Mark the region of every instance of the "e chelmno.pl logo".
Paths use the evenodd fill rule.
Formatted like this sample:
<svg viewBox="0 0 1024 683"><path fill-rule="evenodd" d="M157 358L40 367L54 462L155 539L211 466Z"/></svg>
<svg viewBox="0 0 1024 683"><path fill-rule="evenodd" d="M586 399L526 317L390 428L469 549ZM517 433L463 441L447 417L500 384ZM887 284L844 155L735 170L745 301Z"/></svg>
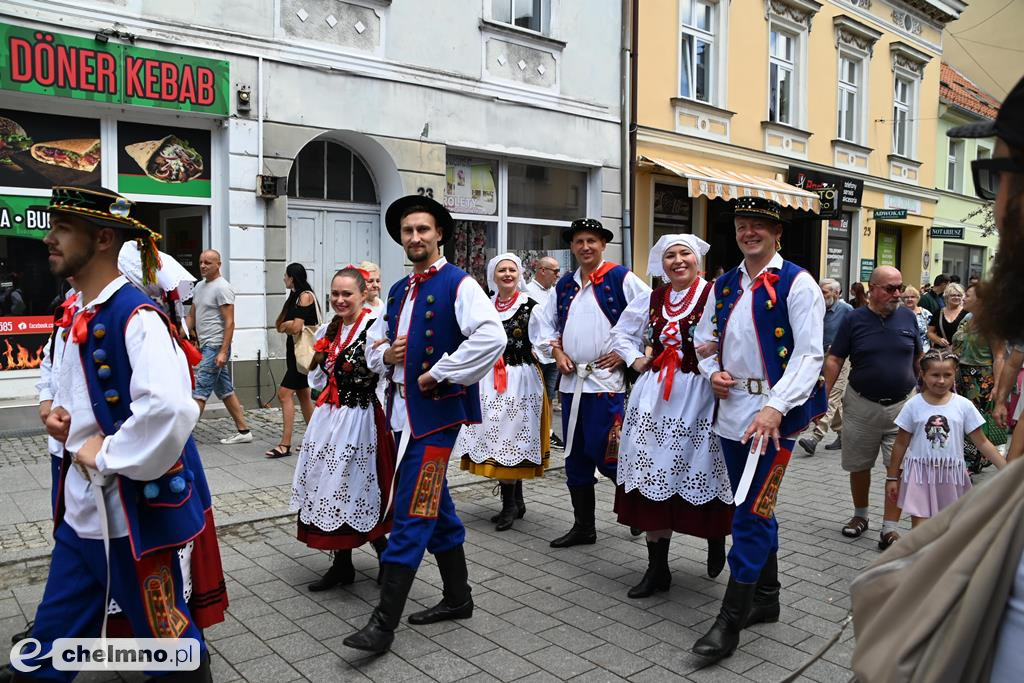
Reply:
<svg viewBox="0 0 1024 683"><path fill-rule="evenodd" d="M166 639L102 638L60 638L55 640L49 652L42 655L43 645L38 639L26 638L15 644L11 650L10 663L13 668L24 673L30 673L45 665L45 660L50 659L55 670L62 671L194 671L200 666L201 646L199 640L192 638Z"/></svg>

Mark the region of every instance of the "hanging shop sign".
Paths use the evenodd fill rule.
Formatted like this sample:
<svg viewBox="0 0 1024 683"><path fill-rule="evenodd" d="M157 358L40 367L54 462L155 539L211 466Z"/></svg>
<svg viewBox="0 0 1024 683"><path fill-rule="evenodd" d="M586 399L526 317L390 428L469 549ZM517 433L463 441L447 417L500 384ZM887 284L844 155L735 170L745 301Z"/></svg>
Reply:
<svg viewBox="0 0 1024 683"><path fill-rule="evenodd" d="M948 239L963 240L965 237L965 227L959 227L934 226L936 227L931 227L929 233L931 238Z"/></svg>
<svg viewBox="0 0 1024 683"><path fill-rule="evenodd" d="M143 48L32 28L0 23L0 90L66 97L74 99L163 108L225 116L230 113L229 94L229 62Z"/></svg>
<svg viewBox="0 0 1024 683"><path fill-rule="evenodd" d="M48 189L54 185L69 184L99 187L101 171L100 120L5 109L0 109L0 186L42 189Z"/></svg>
<svg viewBox="0 0 1024 683"><path fill-rule="evenodd" d="M819 215L825 218L836 218L840 209L860 208L863 194L863 180L842 177L837 175L825 173L812 169L794 166L789 166L787 182L803 189L816 192L821 196L825 193L822 199L823 204L829 202L829 213L825 214L825 206ZM828 193L828 189L835 192Z"/></svg>
<svg viewBox="0 0 1024 683"><path fill-rule="evenodd" d="M183 128L124 122L119 122L117 138L118 153L117 158L118 188L121 193L161 195L181 197L211 197L211 135L209 130Z"/></svg>

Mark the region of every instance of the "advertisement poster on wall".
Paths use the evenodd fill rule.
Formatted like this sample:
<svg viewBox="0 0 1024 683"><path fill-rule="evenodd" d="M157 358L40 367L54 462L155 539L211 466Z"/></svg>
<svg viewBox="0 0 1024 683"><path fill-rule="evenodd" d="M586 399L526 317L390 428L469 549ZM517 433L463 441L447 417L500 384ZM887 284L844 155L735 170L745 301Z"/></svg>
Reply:
<svg viewBox="0 0 1024 683"><path fill-rule="evenodd" d="M475 159L464 157L448 157L446 165L446 191L444 199L445 206L452 212L481 215L497 215L496 175L497 165L493 160Z"/></svg>
<svg viewBox="0 0 1024 683"><path fill-rule="evenodd" d="M0 109L0 186L23 188L48 189L53 186L66 184L96 186L101 182L100 120L6 109Z"/></svg>
<svg viewBox="0 0 1024 683"><path fill-rule="evenodd" d="M208 130L118 122L117 153L118 190L123 194L141 194L207 198L211 197L211 136Z"/></svg>

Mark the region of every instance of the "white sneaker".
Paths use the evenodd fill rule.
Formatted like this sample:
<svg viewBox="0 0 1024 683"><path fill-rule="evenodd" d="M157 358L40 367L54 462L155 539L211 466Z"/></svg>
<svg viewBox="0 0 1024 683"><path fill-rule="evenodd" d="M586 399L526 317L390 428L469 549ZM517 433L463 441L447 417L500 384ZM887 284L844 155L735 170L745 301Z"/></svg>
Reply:
<svg viewBox="0 0 1024 683"><path fill-rule="evenodd" d="M245 434L238 432L233 435L232 436L220 439L220 443L224 445L228 445L248 443L252 442L254 439L252 432L250 431Z"/></svg>

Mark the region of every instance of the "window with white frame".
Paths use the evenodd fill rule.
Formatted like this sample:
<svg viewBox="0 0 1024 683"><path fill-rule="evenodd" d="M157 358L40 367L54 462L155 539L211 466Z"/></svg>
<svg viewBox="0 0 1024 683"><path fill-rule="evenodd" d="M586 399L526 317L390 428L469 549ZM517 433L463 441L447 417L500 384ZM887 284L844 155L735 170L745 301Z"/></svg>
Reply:
<svg viewBox="0 0 1024 683"><path fill-rule="evenodd" d="M915 128L915 119L914 82L907 78L900 76L895 76L894 83L893 114L892 118L893 130L893 152L898 155L906 157L912 157Z"/></svg>
<svg viewBox="0 0 1024 683"><path fill-rule="evenodd" d="M679 96L712 104L715 98L714 80L717 76L716 71L715 31L717 4L706 0L680 0L680 63Z"/></svg>
<svg viewBox="0 0 1024 683"><path fill-rule="evenodd" d="M861 103L863 60L847 54L841 54L839 60L838 95L838 123L837 138L848 142L859 143L861 139Z"/></svg>
<svg viewBox="0 0 1024 683"><path fill-rule="evenodd" d="M769 76L770 86L769 118L771 122L793 125L797 125L796 96L797 83L796 78L797 65L798 37L773 25L770 32Z"/></svg>
<svg viewBox="0 0 1024 683"><path fill-rule="evenodd" d="M991 158L992 153L992 149L981 145L977 146L976 158L980 160L987 159Z"/></svg>
<svg viewBox="0 0 1024 683"><path fill-rule="evenodd" d="M561 240L561 233L573 220L587 215L589 174L588 170L519 159L493 159L452 152L446 157L447 179L444 201L456 221L455 237L444 244L444 254L451 261L478 279L486 289L486 265L491 257L506 250L521 256L526 271L532 271L532 263L541 256L553 256L566 270L573 262L567 245Z"/></svg>
<svg viewBox="0 0 1024 683"><path fill-rule="evenodd" d="M492 0L492 20L545 34L549 32L550 19L550 0Z"/></svg>
<svg viewBox="0 0 1024 683"><path fill-rule="evenodd" d="M949 143L947 159L946 189L952 191L960 193L963 188L964 156L964 141L951 139Z"/></svg>

